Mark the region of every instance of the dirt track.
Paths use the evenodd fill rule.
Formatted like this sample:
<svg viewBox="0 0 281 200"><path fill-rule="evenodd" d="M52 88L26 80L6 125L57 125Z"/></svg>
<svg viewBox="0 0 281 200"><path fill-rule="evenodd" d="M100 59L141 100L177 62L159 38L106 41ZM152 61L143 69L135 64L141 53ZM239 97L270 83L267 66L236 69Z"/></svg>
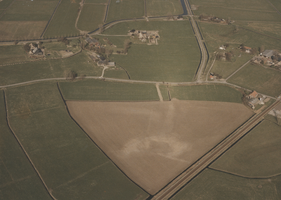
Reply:
<svg viewBox="0 0 281 200"><path fill-rule="evenodd" d="M182 101L174 100L170 102L96 102L68 101L67 104L72 116L114 162L134 181L151 194L155 194L159 190L196 160L204 154L252 115L252 112L246 108L242 104L213 102Z"/></svg>

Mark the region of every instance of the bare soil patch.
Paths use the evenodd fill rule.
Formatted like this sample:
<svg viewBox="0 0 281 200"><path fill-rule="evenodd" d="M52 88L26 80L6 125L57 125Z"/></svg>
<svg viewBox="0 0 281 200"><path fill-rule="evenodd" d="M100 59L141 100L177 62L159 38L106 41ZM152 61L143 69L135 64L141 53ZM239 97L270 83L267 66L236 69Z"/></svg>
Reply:
<svg viewBox="0 0 281 200"><path fill-rule="evenodd" d="M196 101L185 101L173 100L169 102L99 102L77 101L68 101L67 104L72 116L99 146L120 168L125 173L134 181L148 192L153 195L185 169L189 166L234 130L254 113L241 104L233 103Z"/></svg>
<svg viewBox="0 0 281 200"><path fill-rule="evenodd" d="M47 21L0 21L0 36L1 40L14 40L33 39L38 39L42 33L47 23Z"/></svg>

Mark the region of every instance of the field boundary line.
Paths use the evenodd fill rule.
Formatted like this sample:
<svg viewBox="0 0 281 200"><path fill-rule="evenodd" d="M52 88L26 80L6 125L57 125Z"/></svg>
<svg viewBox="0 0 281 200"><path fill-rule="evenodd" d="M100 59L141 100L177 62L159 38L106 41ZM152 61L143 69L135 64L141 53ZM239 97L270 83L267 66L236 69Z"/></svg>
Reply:
<svg viewBox="0 0 281 200"><path fill-rule="evenodd" d="M228 171L215 168L208 166L207 168L211 170L217 171L223 173L224 173L235 176L247 179L265 179L272 178L278 176L280 176L281 174L281 172L279 173L268 176L248 176L237 174L238 173L228 172Z"/></svg>
<svg viewBox="0 0 281 200"><path fill-rule="evenodd" d="M216 51L214 58L214 59L206 75L206 77L205 81L208 81L208 77L210 73L210 71L211 71L216 60L216 57L217 53Z"/></svg>
<svg viewBox="0 0 281 200"><path fill-rule="evenodd" d="M251 61L251 59L249 60L240 67L226 78L225 81L226 81L234 75L244 67Z"/></svg>
<svg viewBox="0 0 281 200"><path fill-rule="evenodd" d="M45 33L47 29L55 14L58 8L62 1L63 0L59 0L59 1L52 15L47 23L47 24L44 29L40 37L42 40L42 38Z"/></svg>
<svg viewBox="0 0 281 200"><path fill-rule="evenodd" d="M2 9L4 10L0 16L0 20L6 13L6 12L16 0L13 0L10 4L6 9Z"/></svg>
<svg viewBox="0 0 281 200"><path fill-rule="evenodd" d="M66 103L66 101L63 96L61 89L58 82L57 83L57 87L59 92L61 96L61 98L65 106L65 108L68 114L71 119L84 133L88 138L89 140L93 142L96 147L101 151L114 166L129 180L141 189L148 194L149 197L151 195L144 189L136 183L129 177L128 178L127 174L122 171L115 163L97 144L87 133L72 116L70 113L70 112Z"/></svg>
<svg viewBox="0 0 281 200"><path fill-rule="evenodd" d="M3 90L4 104L6 112L6 118L7 124L10 130L17 141L19 145L23 151L25 155L29 161L33 168L37 174L39 178L43 184L48 193L52 199L57 200L52 194L50 190L46 184L44 180L32 161L29 155L26 151L24 147L21 143L19 139L13 130L10 124L9 119L8 107L6 94L5 90Z"/></svg>
<svg viewBox="0 0 281 200"><path fill-rule="evenodd" d="M163 98L160 90L159 85L158 83L155 84L159 98L160 102L163 102Z"/></svg>
<svg viewBox="0 0 281 200"><path fill-rule="evenodd" d="M102 21L105 23L107 19L109 10L109 5L110 7L111 0L108 0L107 6L105 10L104 20Z"/></svg>
<svg viewBox="0 0 281 200"><path fill-rule="evenodd" d="M267 0L270 5L277 11L280 16L281 14L281 12L273 5L275 4L273 4L268 0Z"/></svg>

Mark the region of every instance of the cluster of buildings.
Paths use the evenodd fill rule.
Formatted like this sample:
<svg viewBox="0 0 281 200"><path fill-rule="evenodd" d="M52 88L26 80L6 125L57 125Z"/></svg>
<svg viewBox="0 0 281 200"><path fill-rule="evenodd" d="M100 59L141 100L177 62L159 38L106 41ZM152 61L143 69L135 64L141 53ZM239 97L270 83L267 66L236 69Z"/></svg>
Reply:
<svg viewBox="0 0 281 200"><path fill-rule="evenodd" d="M257 64L261 64L270 66L274 66L281 70L281 54L276 51L272 50L265 50L265 51L261 53L257 56L255 56L252 60L253 62Z"/></svg>
<svg viewBox="0 0 281 200"><path fill-rule="evenodd" d="M247 97L248 101L248 105L253 109L255 109L255 106L260 105L264 105L265 100L266 102L266 97L263 96L259 94L255 91L251 92Z"/></svg>
<svg viewBox="0 0 281 200"><path fill-rule="evenodd" d="M98 54L94 52L90 52L89 55L94 62L99 66L106 67L115 67L115 62L110 62L106 60L106 58L101 55Z"/></svg>
<svg viewBox="0 0 281 200"><path fill-rule="evenodd" d="M201 21L215 22L216 23L227 24L229 23L228 20L227 20L213 16L210 16L200 15L199 18Z"/></svg>
<svg viewBox="0 0 281 200"><path fill-rule="evenodd" d="M41 49L41 47L40 49L38 44L29 43L31 44L29 44L30 48L29 55L34 56L44 56L44 53Z"/></svg>
<svg viewBox="0 0 281 200"><path fill-rule="evenodd" d="M153 44L157 45L158 43L159 38L160 40L159 31L154 31L138 30L133 29L128 32L128 33L129 36L133 37L137 37L140 41L144 42L148 42L148 44Z"/></svg>

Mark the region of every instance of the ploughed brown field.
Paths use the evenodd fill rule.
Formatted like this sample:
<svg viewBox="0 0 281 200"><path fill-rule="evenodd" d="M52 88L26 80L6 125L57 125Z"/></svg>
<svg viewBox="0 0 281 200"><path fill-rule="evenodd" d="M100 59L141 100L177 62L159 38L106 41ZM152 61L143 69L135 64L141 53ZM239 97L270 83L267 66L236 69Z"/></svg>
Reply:
<svg viewBox="0 0 281 200"><path fill-rule="evenodd" d="M169 102L100 102L78 101L68 101L67 105L72 116L81 126L86 132L126 175L150 194L154 194L167 184L189 166L213 147L250 117L253 113L242 104L218 102L190 101L185 101L173 100Z"/></svg>

